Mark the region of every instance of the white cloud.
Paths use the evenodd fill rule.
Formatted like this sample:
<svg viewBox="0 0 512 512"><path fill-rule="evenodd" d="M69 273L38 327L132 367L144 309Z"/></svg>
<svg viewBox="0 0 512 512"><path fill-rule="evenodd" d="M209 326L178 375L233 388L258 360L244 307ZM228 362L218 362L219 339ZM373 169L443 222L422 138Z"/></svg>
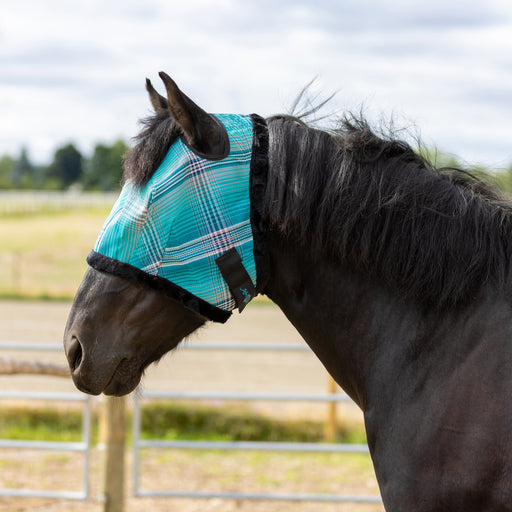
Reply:
<svg viewBox="0 0 512 512"><path fill-rule="evenodd" d="M266 1L233 0L184 2L119 0L82 2L21 0L5 5L0 20L0 110L0 152L15 152L25 142L36 159L49 159L56 146L71 139L86 151L97 141L134 136L137 120L150 110L143 84L147 75L160 87L157 72L163 69L172 74L187 93L211 111L256 112L266 115L285 109L303 85L318 75L316 90L323 88L326 96L339 89L333 108L357 108L365 102L371 117L394 113L419 126L425 140L475 161L483 160L498 165L512 162L512 148L509 125L512 114L512 6L501 0L415 3L404 0L382 2L366 0Z"/></svg>

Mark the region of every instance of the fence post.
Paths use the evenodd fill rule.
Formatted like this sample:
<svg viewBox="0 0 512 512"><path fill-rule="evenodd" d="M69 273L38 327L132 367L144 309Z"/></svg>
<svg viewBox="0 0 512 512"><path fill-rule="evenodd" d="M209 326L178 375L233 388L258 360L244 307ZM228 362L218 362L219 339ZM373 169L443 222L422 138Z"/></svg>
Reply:
<svg viewBox="0 0 512 512"><path fill-rule="evenodd" d="M22 268L21 270L22 262L22 252L18 251L12 252L12 266L11 279L12 293L15 295L21 294L21 284Z"/></svg>
<svg viewBox="0 0 512 512"><path fill-rule="evenodd" d="M103 504L103 512L124 512L125 454L126 422L126 402L125 397L104 396L101 404L100 421L100 442L104 450L103 463L103 480L102 484Z"/></svg>
<svg viewBox="0 0 512 512"><path fill-rule="evenodd" d="M336 402L328 402L327 407L327 413L324 436L326 441L333 441L335 437L336 433L337 414L336 413L337 406ZM328 394L335 394L337 389L337 385L334 379L328 374Z"/></svg>

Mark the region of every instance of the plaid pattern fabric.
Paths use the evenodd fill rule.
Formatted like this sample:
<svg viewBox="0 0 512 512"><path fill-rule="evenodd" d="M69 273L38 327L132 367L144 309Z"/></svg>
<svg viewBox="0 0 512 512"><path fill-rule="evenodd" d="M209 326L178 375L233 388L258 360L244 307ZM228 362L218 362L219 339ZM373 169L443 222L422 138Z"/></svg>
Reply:
<svg viewBox="0 0 512 512"><path fill-rule="evenodd" d="M207 302L225 311L232 311L237 306L214 260L231 248L236 248L252 281L256 286L256 269L253 252L253 237L250 219L249 179L253 138L253 124L250 115L216 115L229 134L230 154L222 160L207 160L196 155L180 138L173 144L158 169L146 185L137 187L127 182L100 233L94 251L109 258L128 264L148 274L166 279Z"/></svg>

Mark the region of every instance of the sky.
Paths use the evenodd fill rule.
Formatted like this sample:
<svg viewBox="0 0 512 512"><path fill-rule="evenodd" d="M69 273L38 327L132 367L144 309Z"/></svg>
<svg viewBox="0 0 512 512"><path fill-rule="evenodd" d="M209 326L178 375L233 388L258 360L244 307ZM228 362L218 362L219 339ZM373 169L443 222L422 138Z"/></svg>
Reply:
<svg viewBox="0 0 512 512"><path fill-rule="evenodd" d="M152 112L145 88L146 76L164 93L158 74L162 70L171 75L185 93L208 112L275 114L288 111L299 91L314 78L310 93L319 100L336 93L327 110L337 115L347 111L364 111L369 120L377 124L392 120L394 126L421 138L423 143L458 156L469 164L483 164L499 170L512 164L512 3L508 0L431 0L425 3L407 0L257 0L137 0L17 0L3 3L0 19L0 154L18 155L22 146L26 146L32 162L50 163L55 149L71 141L87 156L97 143L111 143L120 137L128 141L139 129L137 121Z"/></svg>

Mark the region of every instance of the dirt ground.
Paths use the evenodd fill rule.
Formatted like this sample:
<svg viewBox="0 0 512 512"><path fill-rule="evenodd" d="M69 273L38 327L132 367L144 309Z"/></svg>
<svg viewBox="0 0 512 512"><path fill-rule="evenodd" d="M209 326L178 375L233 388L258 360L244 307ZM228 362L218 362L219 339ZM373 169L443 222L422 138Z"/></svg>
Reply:
<svg viewBox="0 0 512 512"><path fill-rule="evenodd" d="M311 352L254 352L192 350L196 341L304 343L277 307L256 303L249 306L242 315L235 314L225 325L210 324L189 340L186 349L179 349L149 369L143 383L146 390L234 391L247 392L326 393L328 376L322 366ZM354 494L377 494L378 490L372 470L364 463L357 480L347 477L346 472L354 472L351 465L344 469L343 460L330 459L318 466L318 459L263 460L265 471L249 471L255 462L226 456L209 461L198 456L178 463L178 455L174 454L170 463L163 454L150 454L143 468L144 482L159 482L160 489L175 488L214 489L217 481L226 483L228 489L249 492L308 492L308 486L320 476L323 482L332 482L326 491L323 484L309 491ZM381 505L280 502L256 502L216 499L131 498L131 453L127 461L126 511L210 511L271 512L284 511L305 512L316 511L327 512L336 511L375 512L384 510ZM18 451L0 450L0 485L22 488L36 483L50 489L76 489L80 487L81 458L57 452L48 454ZM0 342L60 343L70 303L0 301ZM92 454L91 489L92 500L88 503L36 498L0 497L0 512L43 511L97 512L104 510L100 495L100 453L95 449ZM0 390L74 391L71 379L33 376L0 376ZM284 417L316 417L323 420L326 413L326 404L276 403L258 403L255 407L269 414ZM65 363L63 352L53 353L37 353L17 351L0 351L0 356L31 360L41 360ZM354 405L338 407L338 416L349 416L352 420L361 421L361 414ZM280 483L269 475L276 472L287 477ZM245 473L260 475L252 482Z"/></svg>
<svg viewBox="0 0 512 512"><path fill-rule="evenodd" d="M210 452L196 453L171 451L164 453L144 454L141 481L143 489L158 490L267 493L312 492L377 495L378 491L372 470L366 464L361 468L353 459L348 465L344 464L343 455L328 454L320 456L299 455L295 457L240 453L228 456ZM179 498L132 498L132 479L127 477L125 493L125 512L167 512L172 511L195 512L203 511L226 512L384 512L381 504L372 504L229 500L217 498L203 499ZM19 454L6 452L2 471L10 472L0 482L11 487L19 487L39 470L40 475L36 480L28 480L31 488L79 490L80 462L70 456L30 452L21 458ZM0 512L99 512L104 510L105 502L101 495L101 451L96 449L92 451L91 498L88 502L39 498L0 497ZM127 475L131 475L132 455L127 455Z"/></svg>

